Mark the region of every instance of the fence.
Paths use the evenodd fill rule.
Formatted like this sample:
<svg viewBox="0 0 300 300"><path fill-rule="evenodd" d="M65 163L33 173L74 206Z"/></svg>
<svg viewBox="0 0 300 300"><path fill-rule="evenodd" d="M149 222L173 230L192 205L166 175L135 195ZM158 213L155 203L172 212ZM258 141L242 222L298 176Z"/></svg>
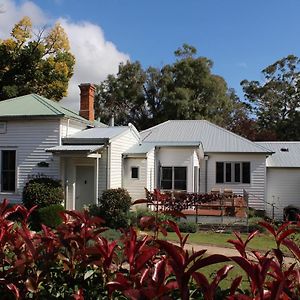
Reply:
<svg viewBox="0 0 300 300"><path fill-rule="evenodd" d="M180 192L162 193L156 190L152 193L147 191L148 206L150 210L167 211L178 211L184 214L190 219L194 219L196 223L202 222L211 223L222 223L234 222L238 220L242 220L248 224L248 196L245 191L243 196L234 194L231 192L218 193L214 192L204 194L200 193L184 193Z"/></svg>

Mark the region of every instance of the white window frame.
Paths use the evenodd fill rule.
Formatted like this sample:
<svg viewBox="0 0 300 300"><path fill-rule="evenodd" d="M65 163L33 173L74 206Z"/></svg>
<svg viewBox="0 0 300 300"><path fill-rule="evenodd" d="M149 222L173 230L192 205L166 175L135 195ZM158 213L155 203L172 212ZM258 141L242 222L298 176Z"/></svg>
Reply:
<svg viewBox="0 0 300 300"><path fill-rule="evenodd" d="M251 184L251 162L249 161L216 161L216 171L215 178L216 184L235 184L233 185L239 184L243 184L243 185L247 184ZM249 173L250 182L248 183L243 183L243 166L242 168L243 163L248 163L250 164ZM223 163L223 179L224 179L222 183L221 182L217 182L217 163ZM231 181L227 181L226 178L226 166L227 164L231 164ZM240 174L240 181L235 181L235 165L238 164L239 164Z"/></svg>
<svg viewBox="0 0 300 300"><path fill-rule="evenodd" d="M0 148L0 193L2 194L6 194L11 195L9 194L14 194L17 192L18 176L18 169L17 165L18 157L18 153L16 148ZM15 151L15 190L13 191L3 191L2 188L2 152L5 151Z"/></svg>
<svg viewBox="0 0 300 300"><path fill-rule="evenodd" d="M172 178L171 182L172 184L172 188L170 189L163 189L161 190L168 191L182 191L186 192L188 187L188 170L187 166L161 166L160 171L160 186L161 188L162 176L162 169L165 168L172 168ZM186 189L184 190L179 190L174 188L175 178L175 168L185 168L186 170Z"/></svg>
<svg viewBox="0 0 300 300"><path fill-rule="evenodd" d="M5 122L1 121L0 124L0 134L5 134L7 131L7 122Z"/></svg>
<svg viewBox="0 0 300 300"><path fill-rule="evenodd" d="M131 166L130 171L130 178L133 180L139 180L140 178L140 170L139 166ZM132 175L132 171L133 169L137 169L137 177L133 177Z"/></svg>

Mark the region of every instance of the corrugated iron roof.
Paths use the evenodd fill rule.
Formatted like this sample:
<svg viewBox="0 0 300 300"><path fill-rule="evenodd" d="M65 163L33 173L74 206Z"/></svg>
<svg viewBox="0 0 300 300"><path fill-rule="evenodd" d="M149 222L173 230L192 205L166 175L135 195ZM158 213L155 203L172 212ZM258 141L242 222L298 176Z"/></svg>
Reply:
<svg viewBox="0 0 300 300"><path fill-rule="evenodd" d="M300 142L258 142L255 144L257 144L264 147L269 149L274 152L275 152L273 155L268 157L266 163L268 168L269 167L294 167L299 168L300 166Z"/></svg>
<svg viewBox="0 0 300 300"><path fill-rule="evenodd" d="M8 118L25 117L29 118L36 117L68 117L89 124L100 126L108 126L100 122L96 121L93 123L82 117L77 113L71 110L60 105L59 103L36 94L31 94L22 96L5 100L0 102L0 118Z"/></svg>
<svg viewBox="0 0 300 300"><path fill-rule="evenodd" d="M97 151L103 148L105 146L103 145L60 145L62 146L57 146L50 148L46 149L47 152L87 152L92 153Z"/></svg>
<svg viewBox="0 0 300 300"><path fill-rule="evenodd" d="M202 143L204 152L226 152L237 153L241 152L246 153L270 153L272 152L262 146L233 133L225 129L205 120L170 120L163 123L143 131L141 133L142 140L146 142L175 142L179 144L189 142L197 142Z"/></svg>

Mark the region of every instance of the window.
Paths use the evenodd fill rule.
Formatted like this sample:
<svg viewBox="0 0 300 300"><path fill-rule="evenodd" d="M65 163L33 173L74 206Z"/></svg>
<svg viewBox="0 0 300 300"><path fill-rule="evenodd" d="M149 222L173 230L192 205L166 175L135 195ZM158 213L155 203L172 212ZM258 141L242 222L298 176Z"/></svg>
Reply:
<svg viewBox="0 0 300 300"><path fill-rule="evenodd" d="M138 179L139 177L139 168L137 167L131 167L131 178L134 179Z"/></svg>
<svg viewBox="0 0 300 300"><path fill-rule="evenodd" d="M5 150L1 151L1 191L4 192L14 192L16 187L16 151L14 150Z"/></svg>
<svg viewBox="0 0 300 300"><path fill-rule="evenodd" d="M161 189L166 190L181 190L185 191L187 188L187 168L185 167L162 167L161 170Z"/></svg>
<svg viewBox="0 0 300 300"><path fill-rule="evenodd" d="M216 162L216 183L250 183L250 162Z"/></svg>

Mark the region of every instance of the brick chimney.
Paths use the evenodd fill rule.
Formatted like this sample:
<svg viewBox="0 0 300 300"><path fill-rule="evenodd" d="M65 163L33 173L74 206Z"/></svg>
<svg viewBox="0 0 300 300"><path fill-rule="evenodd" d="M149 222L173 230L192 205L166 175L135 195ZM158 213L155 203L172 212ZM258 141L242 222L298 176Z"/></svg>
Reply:
<svg viewBox="0 0 300 300"><path fill-rule="evenodd" d="M94 121L94 96L95 88L93 84L87 83L83 83L79 85L80 91L80 108L79 115L87 119L92 122Z"/></svg>

